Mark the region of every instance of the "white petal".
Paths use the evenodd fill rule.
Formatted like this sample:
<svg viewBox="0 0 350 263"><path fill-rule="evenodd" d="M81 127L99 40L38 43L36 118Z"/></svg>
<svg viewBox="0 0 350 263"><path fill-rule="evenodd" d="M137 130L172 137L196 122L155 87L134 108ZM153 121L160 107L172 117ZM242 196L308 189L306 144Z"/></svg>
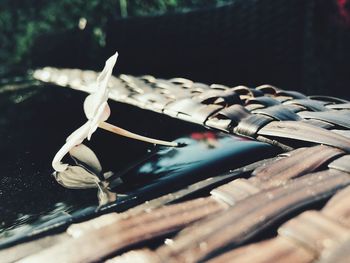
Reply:
<svg viewBox="0 0 350 263"><path fill-rule="evenodd" d="M118 52L117 52L106 61L105 66L103 70L99 75L97 79L97 83L100 87L99 88L107 89L109 78L111 77L113 69L118 57Z"/></svg>
<svg viewBox="0 0 350 263"><path fill-rule="evenodd" d="M77 141L75 142L81 141L75 145L77 145L81 143L86 137L89 131L90 123L88 120L87 122L80 127L67 137L66 142L71 141Z"/></svg>
<svg viewBox="0 0 350 263"><path fill-rule="evenodd" d="M84 111L87 118L90 119L94 118L95 115L98 114L98 111L102 104L108 100L108 92L109 94L108 83L110 78L112 74L113 68L116 62L118 55L117 51L115 54L106 61L105 66L102 72L98 76L96 84L97 88L95 92L87 97L84 102Z"/></svg>
<svg viewBox="0 0 350 263"><path fill-rule="evenodd" d="M83 106L85 115L86 115L87 119L89 119L93 118L94 115L97 109L96 109L99 104L100 104L98 100L98 99L95 94L90 94L92 95L87 96L84 102Z"/></svg>
<svg viewBox="0 0 350 263"><path fill-rule="evenodd" d="M62 147L56 154L52 162L52 167L57 171L61 172L67 169L68 165L66 164L62 164L61 161L66 154L74 147L82 142L87 136L89 132L90 128L89 122L87 122L68 137L66 142Z"/></svg>
<svg viewBox="0 0 350 263"><path fill-rule="evenodd" d="M97 188L98 188L98 183L100 182L99 178L95 175L89 172L85 169L79 166L69 166L68 169L64 170L65 171L55 173L54 175L57 181L58 182L62 185L68 188L75 189Z"/></svg>
<svg viewBox="0 0 350 263"><path fill-rule="evenodd" d="M79 144L71 149L69 152L70 156L75 160L76 160L77 165L83 163L84 167L87 165L89 170L91 170L94 174L98 174L102 173L102 167L100 162L96 155L90 148L83 144Z"/></svg>
<svg viewBox="0 0 350 263"><path fill-rule="evenodd" d="M96 114L93 119L91 119L90 125L90 129L87 138L89 141L91 137L98 127L100 123L106 121L109 117L111 112L110 109L109 104L108 106L107 102L104 102L99 108Z"/></svg>

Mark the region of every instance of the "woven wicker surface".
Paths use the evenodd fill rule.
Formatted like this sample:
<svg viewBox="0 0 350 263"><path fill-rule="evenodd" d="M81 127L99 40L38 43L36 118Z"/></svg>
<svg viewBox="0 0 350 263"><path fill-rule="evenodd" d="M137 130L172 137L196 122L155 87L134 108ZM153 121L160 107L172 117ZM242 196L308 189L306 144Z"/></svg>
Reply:
<svg viewBox="0 0 350 263"><path fill-rule="evenodd" d="M243 86L229 87L214 84L208 85L181 78L163 80L148 76L137 77L122 75L110 82L112 99L183 120L277 145L286 153L230 172L236 177L215 186L208 196L171 204L171 199L182 191L156 199L120 214L112 213L69 227L65 233L32 241L0 251L0 256L7 262L21 259L25 262L91 262L105 260L109 262L221 262L336 262L346 262L349 258L350 232L349 228L350 172L350 102L338 98L306 96L298 92L286 91L267 85L251 88ZM35 72L34 76L43 81L88 91L87 85L97 74L92 71L45 69ZM204 187L202 181L196 187Z"/></svg>
<svg viewBox="0 0 350 263"><path fill-rule="evenodd" d="M264 85L254 88L249 88L245 86L230 87L214 84L208 85L181 78L176 78L168 80L157 79L152 76L135 77L121 74L119 78L113 78L110 83L111 87L111 99L161 113L187 121L201 124L206 126L276 144L281 147L290 150L304 145L317 144L323 144L337 147L349 151L350 144L348 138L349 134L347 130L350 128L349 102L338 98L315 96L308 97L298 92L282 90L273 86ZM68 70L59 70L52 68L47 68L36 71L35 76L41 80L69 86L73 88L88 91L87 83L96 78L96 73L92 71Z"/></svg>

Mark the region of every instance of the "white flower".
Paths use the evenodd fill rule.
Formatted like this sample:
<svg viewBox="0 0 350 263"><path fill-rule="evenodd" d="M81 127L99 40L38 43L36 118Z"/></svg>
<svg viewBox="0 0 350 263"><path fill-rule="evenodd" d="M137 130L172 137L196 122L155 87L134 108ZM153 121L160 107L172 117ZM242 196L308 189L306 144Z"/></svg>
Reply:
<svg viewBox="0 0 350 263"><path fill-rule="evenodd" d="M91 136L96 130L99 127L119 135L151 143L175 147L180 145L175 142L169 142L150 138L135 134L128 131L105 122L109 117L111 112L107 102L109 95L108 83L118 56L117 52L106 61L104 69L99 75L95 84L95 91L87 97L84 102L84 111L87 118L87 122L70 135L66 140L66 142L55 156L52 162L53 168L58 172L62 172L66 170L69 164L63 164L61 161L66 154L74 147L82 143L86 139L90 140Z"/></svg>
<svg viewBox="0 0 350 263"><path fill-rule="evenodd" d="M107 102L108 98L109 89L108 88L108 82L112 74L113 68L116 62L118 55L117 51L115 54L106 61L105 66L103 70L99 75L96 82L96 88L95 92L90 95L85 99L84 104L84 111L88 121L75 131L67 138L66 143L62 147L57 153L52 161L52 165L55 170L59 172L62 172L68 168L68 164L63 164L61 161L66 154L74 147L82 143L86 138L89 140L98 127L100 123L106 121L110 115L110 109Z"/></svg>

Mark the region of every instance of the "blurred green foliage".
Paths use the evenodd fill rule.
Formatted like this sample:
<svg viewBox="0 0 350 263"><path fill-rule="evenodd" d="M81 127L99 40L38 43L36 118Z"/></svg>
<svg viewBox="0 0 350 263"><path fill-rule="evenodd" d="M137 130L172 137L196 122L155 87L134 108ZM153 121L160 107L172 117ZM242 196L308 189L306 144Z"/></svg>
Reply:
<svg viewBox="0 0 350 263"><path fill-rule="evenodd" d="M87 25L91 30L92 38L96 44L102 48L105 44L105 29L107 21L111 18L135 16L140 16L160 14L167 12L182 12L196 8L218 5L233 1L225 0L122 0L62 0L58 1L42 0L0 0L0 72L7 66L22 64L30 66L28 56L35 40L39 35L48 33L63 32Z"/></svg>

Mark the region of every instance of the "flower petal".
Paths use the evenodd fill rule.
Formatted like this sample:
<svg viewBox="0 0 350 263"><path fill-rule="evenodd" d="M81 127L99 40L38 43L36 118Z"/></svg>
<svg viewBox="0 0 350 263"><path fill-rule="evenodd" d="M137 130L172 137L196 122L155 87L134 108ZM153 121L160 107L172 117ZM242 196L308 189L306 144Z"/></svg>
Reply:
<svg viewBox="0 0 350 263"><path fill-rule="evenodd" d="M116 62L118 55L117 51L115 54L106 61L105 66L103 70L99 75L97 79L96 84L97 88L95 92L87 97L84 102L84 111L87 118L90 119L95 118L95 117L98 113L100 110L100 108L104 102L107 102L108 98L109 91L108 88L108 83L113 71L113 68ZM95 130L90 133L92 134Z"/></svg>
<svg viewBox="0 0 350 263"><path fill-rule="evenodd" d="M99 88L107 89L108 85L109 78L111 77L115 63L116 63L118 56L118 52L117 52L112 56L105 62L105 66L103 70L99 75L97 79L97 84L99 85L98 89Z"/></svg>
<svg viewBox="0 0 350 263"><path fill-rule="evenodd" d="M96 155L90 148L83 144L79 144L71 149L69 152L70 156L73 158L77 165L83 166L83 167L97 175L102 173L102 167L100 162Z"/></svg>
<svg viewBox="0 0 350 263"><path fill-rule="evenodd" d="M87 138L89 140L98 127L100 123L106 121L110 115L110 108L106 101L103 103L102 103L97 112L95 116L91 119L90 124L90 129Z"/></svg>
<svg viewBox="0 0 350 263"><path fill-rule="evenodd" d="M61 184L61 185L71 189L78 189L97 188L100 181L98 177L94 174L90 173L85 169L79 166L69 166L66 170L59 172L54 173L54 176L57 182Z"/></svg>
<svg viewBox="0 0 350 263"><path fill-rule="evenodd" d="M67 137L66 142L71 141L80 142L76 144L76 145L80 144L86 137L89 131L90 125L90 121L88 121L85 123L71 134Z"/></svg>
<svg viewBox="0 0 350 263"><path fill-rule="evenodd" d="M66 142L62 147L56 154L52 162L52 167L57 171L61 172L67 169L68 165L66 164L62 164L61 161L66 154L75 146L81 143L87 136L89 132L90 127L89 122L87 122L74 132L67 138Z"/></svg>
<svg viewBox="0 0 350 263"><path fill-rule="evenodd" d="M96 94L92 94L88 96L87 96L84 102L83 106L85 115L86 115L87 119L89 119L93 118L94 114L96 110L96 106L94 106L99 104L95 95Z"/></svg>

